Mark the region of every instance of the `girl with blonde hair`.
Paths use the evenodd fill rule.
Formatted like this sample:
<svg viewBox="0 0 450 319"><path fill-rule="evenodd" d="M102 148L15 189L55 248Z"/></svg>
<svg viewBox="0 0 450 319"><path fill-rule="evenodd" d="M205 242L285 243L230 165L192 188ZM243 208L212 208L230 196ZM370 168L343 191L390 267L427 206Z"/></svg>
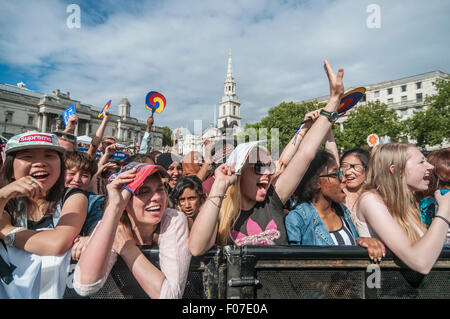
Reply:
<svg viewBox="0 0 450 319"><path fill-rule="evenodd" d="M430 271L438 257L444 244L447 230L449 226L450 212L450 195L443 196L437 192L435 194L439 207L434 220L428 230L421 221L418 205L415 199L415 192L428 190L429 182L428 177L433 166L429 164L421 152L413 145L402 143L391 143L376 146L372 152L367 173L366 185L356 205L356 225L358 232L361 236L378 238L401 260L412 269L421 273L426 274Z"/></svg>
<svg viewBox="0 0 450 319"><path fill-rule="evenodd" d="M220 245L230 244L243 245L287 245L287 237L284 222L284 215L283 206L293 193L303 176L321 144L337 117L337 108L344 90L343 81L343 69L339 69L336 76L329 64L325 59L324 66L329 81L330 91L330 99L302 140L289 162L280 175L275 178L276 166L267 150L259 145L259 141L241 144L234 150L229 159L215 170L215 180L208 197L201 209L192 227L189 240L189 249L193 255L201 255L209 249L216 243Z"/></svg>

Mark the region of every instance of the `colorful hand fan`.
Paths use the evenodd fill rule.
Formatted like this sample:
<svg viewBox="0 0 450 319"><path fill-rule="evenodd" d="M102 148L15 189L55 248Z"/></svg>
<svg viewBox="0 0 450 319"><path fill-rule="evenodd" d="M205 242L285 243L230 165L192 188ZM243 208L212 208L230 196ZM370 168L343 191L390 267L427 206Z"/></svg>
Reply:
<svg viewBox="0 0 450 319"><path fill-rule="evenodd" d="M355 106L359 101L365 94L366 89L364 87L360 87L349 91L343 95L340 101L340 104L337 111L340 115L346 112ZM307 120L300 122L297 128L297 132L294 138L293 144L296 144L295 143L297 139L297 134L302 124L306 122L311 121L311 119L307 119Z"/></svg>
<svg viewBox="0 0 450 319"><path fill-rule="evenodd" d="M98 119L99 118L105 115L106 112L109 107L110 107L111 103L112 100L109 100L105 105L102 110L98 115Z"/></svg>
<svg viewBox="0 0 450 319"><path fill-rule="evenodd" d="M346 112L350 109L354 107L365 94L366 89L363 87L359 87L348 92L343 95L340 101L340 104L337 111L340 114Z"/></svg>
<svg viewBox="0 0 450 319"><path fill-rule="evenodd" d="M164 96L162 94L155 91L152 91L147 94L145 102L146 106L147 109L152 111L152 115L154 112L161 113L164 109L166 104L166 100Z"/></svg>

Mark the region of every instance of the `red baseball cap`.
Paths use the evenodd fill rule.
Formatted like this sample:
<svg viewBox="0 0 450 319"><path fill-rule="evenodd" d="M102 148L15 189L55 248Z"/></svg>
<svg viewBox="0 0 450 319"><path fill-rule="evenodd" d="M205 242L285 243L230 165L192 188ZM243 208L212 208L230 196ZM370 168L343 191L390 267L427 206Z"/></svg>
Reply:
<svg viewBox="0 0 450 319"><path fill-rule="evenodd" d="M161 166L157 165L151 165L143 163L137 162L130 162L117 173L110 176L109 180L110 182L114 179L120 174L131 169L136 168L137 170L137 174L134 180L130 183L124 187L131 192L134 196L134 193L144 182L146 178L158 172L161 178L168 177L169 176L165 169Z"/></svg>

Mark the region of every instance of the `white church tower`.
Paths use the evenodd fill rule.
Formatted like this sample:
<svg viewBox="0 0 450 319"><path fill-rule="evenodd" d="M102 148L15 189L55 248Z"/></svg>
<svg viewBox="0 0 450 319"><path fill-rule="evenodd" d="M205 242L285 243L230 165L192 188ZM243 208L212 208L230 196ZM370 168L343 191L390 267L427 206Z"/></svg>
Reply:
<svg viewBox="0 0 450 319"><path fill-rule="evenodd" d="M236 95L236 83L233 77L232 72L232 66L231 49L228 56L228 62L226 79L224 83L224 95L221 100L219 104L219 115L217 124L217 128L223 128L225 120L229 128L230 126L241 128L240 103L238 98Z"/></svg>

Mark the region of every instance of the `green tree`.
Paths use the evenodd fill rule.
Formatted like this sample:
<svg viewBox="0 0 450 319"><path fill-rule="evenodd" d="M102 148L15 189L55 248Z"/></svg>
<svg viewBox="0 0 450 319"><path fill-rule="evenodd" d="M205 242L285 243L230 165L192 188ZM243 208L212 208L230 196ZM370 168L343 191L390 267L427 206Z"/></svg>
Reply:
<svg viewBox="0 0 450 319"><path fill-rule="evenodd" d="M434 83L438 93L434 95L425 98L425 104L429 105L425 110L417 112L410 118L406 122L411 138L415 139L417 147L425 149L428 146L441 145L450 138L450 75L442 79L437 79Z"/></svg>
<svg viewBox="0 0 450 319"><path fill-rule="evenodd" d="M246 125L245 130L247 131L252 128L258 131L263 128L267 129L267 139L271 140L271 128L279 128L279 145L280 149L284 148L296 132L296 130L299 124L303 119L306 113L317 109L324 106L326 104L320 104L315 100L311 102L294 103L296 102L283 102L277 106L271 108L268 115L256 123ZM268 145L269 149L272 146Z"/></svg>
<svg viewBox="0 0 450 319"><path fill-rule="evenodd" d="M172 136L172 131L169 127L165 126L163 128L162 126L163 134L163 146L165 146L167 145L171 147L173 145Z"/></svg>
<svg viewBox="0 0 450 319"><path fill-rule="evenodd" d="M367 145L367 136L371 134L376 134L380 137L388 135L391 139L391 141L406 141L405 132L405 124L401 122L395 110L389 109L387 105L377 101L375 102L369 102L365 105L361 105L349 112L348 116L344 124L344 130L340 131L339 127L336 124L333 128L333 131L338 147L345 150L366 145Z"/></svg>

